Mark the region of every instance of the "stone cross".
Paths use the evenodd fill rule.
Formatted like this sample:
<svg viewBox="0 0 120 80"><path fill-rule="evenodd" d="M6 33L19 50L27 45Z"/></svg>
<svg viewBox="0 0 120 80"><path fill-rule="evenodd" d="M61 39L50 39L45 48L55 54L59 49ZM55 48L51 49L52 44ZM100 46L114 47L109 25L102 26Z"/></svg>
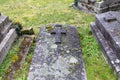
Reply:
<svg viewBox="0 0 120 80"><path fill-rule="evenodd" d="M114 16L111 15L111 16L104 17L104 20L108 22L118 21L117 20Z"/></svg>
<svg viewBox="0 0 120 80"><path fill-rule="evenodd" d="M62 35L66 35L66 30L61 27L63 26L55 26L56 28L50 32L52 33L50 34L54 34L55 36L55 43L57 44L61 44Z"/></svg>

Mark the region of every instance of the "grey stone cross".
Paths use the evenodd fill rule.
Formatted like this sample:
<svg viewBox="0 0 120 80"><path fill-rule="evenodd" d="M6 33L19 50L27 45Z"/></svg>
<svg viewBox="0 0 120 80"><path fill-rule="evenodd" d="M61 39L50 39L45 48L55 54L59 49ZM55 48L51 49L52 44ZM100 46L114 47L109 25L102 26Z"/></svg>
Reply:
<svg viewBox="0 0 120 80"><path fill-rule="evenodd" d="M61 27L63 26L55 26L55 29L51 31L51 34L55 35L55 43L57 44L61 44L62 35L66 35L66 30Z"/></svg>
<svg viewBox="0 0 120 80"><path fill-rule="evenodd" d="M118 20L113 16L112 15L110 16L104 17L104 20L108 22L112 22Z"/></svg>

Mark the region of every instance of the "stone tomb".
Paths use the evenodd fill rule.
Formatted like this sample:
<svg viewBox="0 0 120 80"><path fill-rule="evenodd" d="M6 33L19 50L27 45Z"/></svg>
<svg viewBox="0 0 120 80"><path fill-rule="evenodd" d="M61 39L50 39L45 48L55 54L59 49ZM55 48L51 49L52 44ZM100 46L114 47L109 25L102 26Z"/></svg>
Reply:
<svg viewBox="0 0 120 80"><path fill-rule="evenodd" d="M91 23L91 29L93 33L93 34L98 42L102 50L104 56L106 60L111 66L118 76L119 78L120 76L120 12L113 12L112 11L98 15L96 15L96 21L93 23Z"/></svg>
<svg viewBox="0 0 120 80"><path fill-rule="evenodd" d="M75 0L74 3L74 5L73 6L81 10L94 13L103 13L109 11L116 11L120 10L120 0Z"/></svg>
<svg viewBox="0 0 120 80"><path fill-rule="evenodd" d="M41 27L40 32L38 36L38 37L35 50L33 57L32 62L30 66L29 72L27 80L86 80L86 75L84 66L82 58L82 54L81 52L79 40L77 31L75 27L69 26L66 27L62 25L54 24L52 25L48 25Z"/></svg>
<svg viewBox="0 0 120 80"><path fill-rule="evenodd" d="M2 63L8 52L11 47L12 43L13 43L17 36L15 29L12 28L12 23L7 16L1 15L0 13L0 65Z"/></svg>

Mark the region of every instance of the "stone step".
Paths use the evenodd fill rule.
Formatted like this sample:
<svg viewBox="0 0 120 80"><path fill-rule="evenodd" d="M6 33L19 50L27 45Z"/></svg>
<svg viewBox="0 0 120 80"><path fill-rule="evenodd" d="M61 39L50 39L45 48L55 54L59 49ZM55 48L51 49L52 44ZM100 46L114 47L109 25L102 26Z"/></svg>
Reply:
<svg viewBox="0 0 120 80"><path fill-rule="evenodd" d="M95 38L99 44L101 48L103 55L105 59L110 65L114 71L115 71L118 76L120 76L120 60L116 54L116 51L110 46L108 42L103 35L105 34L100 32L100 31L95 24L96 23L91 23L91 26L90 24L92 32Z"/></svg>
<svg viewBox="0 0 120 80"><path fill-rule="evenodd" d="M5 25L6 25L10 22L9 17L1 15L0 18L0 31L2 31L3 30Z"/></svg>
<svg viewBox="0 0 120 80"><path fill-rule="evenodd" d="M120 15L116 15L116 17L112 15L112 12L108 12L103 14L97 15L96 16L96 22L95 22L97 25L99 29L107 41L108 40L109 40L109 44L111 44L113 48L117 51L117 57L118 55L120 59L120 22L117 18L117 17L120 18Z"/></svg>
<svg viewBox="0 0 120 80"><path fill-rule="evenodd" d="M10 29L6 36L5 37L0 44L0 65L2 63L6 56L8 52L11 47L17 36L15 29Z"/></svg>

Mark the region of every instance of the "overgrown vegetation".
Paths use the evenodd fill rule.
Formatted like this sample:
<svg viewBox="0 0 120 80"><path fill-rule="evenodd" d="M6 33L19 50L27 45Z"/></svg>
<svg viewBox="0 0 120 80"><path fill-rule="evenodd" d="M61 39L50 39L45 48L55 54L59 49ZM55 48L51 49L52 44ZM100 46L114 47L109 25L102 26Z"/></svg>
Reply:
<svg viewBox="0 0 120 80"><path fill-rule="evenodd" d="M85 64L87 75L88 80L116 80L116 76L113 73L113 72L106 62L104 60L100 50L90 31L90 27L89 26L90 22L94 21L94 16L92 15L81 12L80 12L69 7L73 1L74 0L0 0L0 12L2 12L2 14L9 16L12 21L21 23L24 26L28 27L32 26L35 31L36 35L36 37L39 31L39 27L45 24L56 23L63 24L67 24L75 26L77 25L80 38L81 46L83 54L83 57ZM35 44L33 44L26 59L26 61L18 72L18 73L14 75L14 80L26 80L27 73L29 68L30 61L31 61L34 50ZM17 53L19 44L20 44L21 40L20 38L19 41L16 42L10 51L3 63L3 64L0 65L0 77L1 77L6 73L11 61L13 61L13 55L14 57Z"/></svg>

